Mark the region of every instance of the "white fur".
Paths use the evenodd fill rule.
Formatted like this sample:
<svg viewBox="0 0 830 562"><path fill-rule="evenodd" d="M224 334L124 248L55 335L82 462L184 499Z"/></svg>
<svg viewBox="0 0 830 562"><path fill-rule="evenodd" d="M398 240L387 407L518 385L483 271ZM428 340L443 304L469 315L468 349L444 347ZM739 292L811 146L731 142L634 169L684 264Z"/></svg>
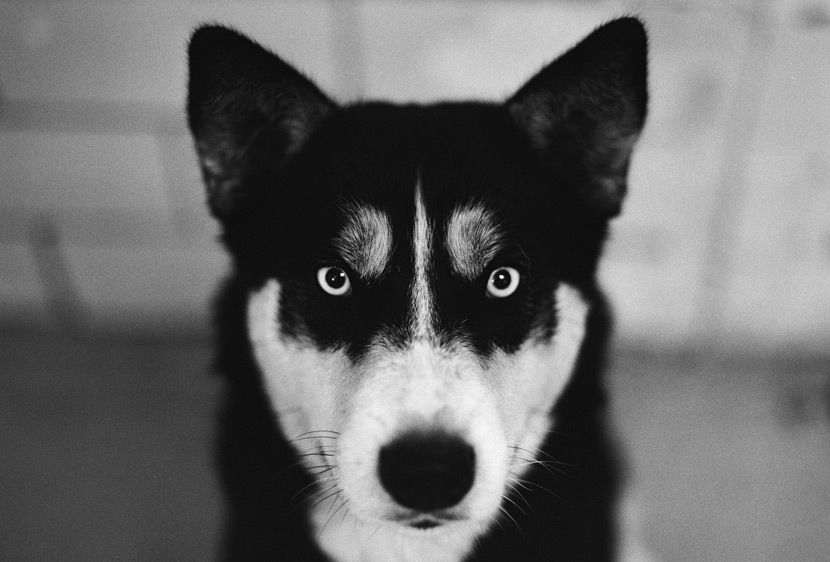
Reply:
<svg viewBox="0 0 830 562"><path fill-rule="evenodd" d="M472 539L478 532L472 525L457 529L423 530L409 529L395 523L367 523L350 512L342 510L338 513L339 505L334 505L335 500L331 500L333 505L316 510L313 519L315 527L324 531L318 533L318 539L323 550L336 562L458 562L470 551Z"/></svg>
<svg viewBox="0 0 830 562"><path fill-rule="evenodd" d="M473 487L461 503L450 510L457 517L473 521L474 525L454 523L455 533L477 531L495 515L508 469L507 449L495 393L489 387L479 362L465 349L442 350L423 340L416 340L410 347L400 352L377 351L367 362L360 386L353 399L353 414L344 428L340 441L340 459L345 495L356 514L366 520L382 520L410 515L408 510L397 506L375 478L377 453L382 446L408 430L439 427L468 441L475 448L478 467Z"/></svg>
<svg viewBox="0 0 830 562"><path fill-rule="evenodd" d="M433 313L432 294L428 279L430 268L430 260L432 252L432 240L431 227L424 204L422 190L419 182L415 191L415 213L413 238L414 276L411 287L412 313L413 319L412 331L416 338L432 337Z"/></svg>
<svg viewBox="0 0 830 562"><path fill-rule="evenodd" d="M447 227L446 243L454 271L468 280L473 280L481 274L498 252L502 238L492 213L481 205L465 205L454 210L448 222Z"/></svg>
<svg viewBox="0 0 830 562"><path fill-rule="evenodd" d="M498 507L509 483L526 469L521 460L513 459L511 444L533 452L551 428L550 411L570 377L584 333L588 306L576 289L562 283L556 291L559 322L554 338L547 342L530 340L514 354L499 353L484 363L461 344L453 349L438 348L429 337L416 338L405 350L393 349L378 340L366 360L353 365L342 352L320 352L309 343L282 335L277 314L281 287L273 279L249 296L248 323L255 356L262 371L267 392L283 432L288 439L316 430L335 430L341 432L336 444L336 468L326 473L325 490L343 490L315 507L310 515L320 546L338 562L457 562L471 549L475 539L498 517ZM477 462L473 488L450 513L460 519L430 530L415 530L392 520L408 514L388 496L377 478L376 463L380 447L405 430L435 425L464 437L475 449ZM427 231L422 203L418 198L416 209L416 263L423 263L430 245ZM331 441L292 440L297 452L305 452ZM416 275L412 296L423 297L422 290L429 290L425 277L419 280ZM331 457L304 457L309 467ZM415 305L422 323L429 311ZM425 322L423 335L430 333Z"/></svg>
<svg viewBox="0 0 830 562"><path fill-rule="evenodd" d="M320 352L309 343L285 337L280 331L278 308L280 296L280 284L275 280L270 280L259 290L251 293L248 304L248 321L249 335L256 360L261 370L266 391L284 434L289 440L313 430L330 430L340 425L337 419L339 375L347 370L348 360L342 352ZM295 445L301 453L314 448L313 440L295 441ZM320 463L313 457L306 457L310 465Z"/></svg>
<svg viewBox="0 0 830 562"><path fill-rule="evenodd" d="M556 291L558 324L553 338L547 343L528 343L513 355L501 357L504 380L502 403L506 411L505 418L511 422L522 422L513 424L507 430L513 439L512 443L527 451L536 451L551 428L550 410L562 393L571 376L585 333L585 327L589 307L577 289L561 282ZM530 467L519 461L514 465L514 473L522 474Z"/></svg>
<svg viewBox="0 0 830 562"><path fill-rule="evenodd" d="M391 256L393 245L393 236L388 216L383 212L371 206L353 204L345 207L346 224L335 241L335 245L343 258L354 270L364 277L370 279L379 277L385 269Z"/></svg>

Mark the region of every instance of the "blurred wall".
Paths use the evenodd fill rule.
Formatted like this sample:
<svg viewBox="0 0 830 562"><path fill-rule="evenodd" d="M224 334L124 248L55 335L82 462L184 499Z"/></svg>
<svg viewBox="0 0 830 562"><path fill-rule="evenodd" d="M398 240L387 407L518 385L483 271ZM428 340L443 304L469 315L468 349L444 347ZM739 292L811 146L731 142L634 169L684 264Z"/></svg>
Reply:
<svg viewBox="0 0 830 562"><path fill-rule="evenodd" d="M627 343L668 349L705 343L745 350L824 351L830 334L830 0L637 2L625 1L363 1L175 2L20 1L0 1L0 329L132 336L205 334L210 292L228 264L215 240L217 230L204 209L203 192L184 119L186 39L198 22L213 21L234 25L296 64L340 100L385 97L402 100L479 97L497 99L508 94L539 67L603 21L620 14L637 13L647 22L651 37L651 115L632 167L629 197L623 217L617 221L602 275L618 309L620 338Z"/></svg>

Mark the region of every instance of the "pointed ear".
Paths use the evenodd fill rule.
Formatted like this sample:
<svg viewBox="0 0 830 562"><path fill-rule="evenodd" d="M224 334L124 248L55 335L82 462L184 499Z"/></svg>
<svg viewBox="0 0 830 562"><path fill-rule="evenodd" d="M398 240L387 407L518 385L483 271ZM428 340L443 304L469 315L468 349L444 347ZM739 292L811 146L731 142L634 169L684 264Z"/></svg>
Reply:
<svg viewBox="0 0 830 562"><path fill-rule="evenodd" d="M647 104L647 40L643 24L635 18L625 18L610 22L596 30L576 46L543 69L506 102L507 110L542 158L553 167L557 160L565 173L572 174L579 191L578 195L594 212L606 217L618 215L626 189L626 180L631 152L644 123Z"/></svg>
<svg viewBox="0 0 830 562"><path fill-rule="evenodd" d="M189 43L189 76L187 109L190 129L193 134L212 213L221 220L225 220L254 199L252 176L279 165L301 146L320 119L335 106L313 83L278 57L237 32L220 26L205 26L196 30Z"/></svg>

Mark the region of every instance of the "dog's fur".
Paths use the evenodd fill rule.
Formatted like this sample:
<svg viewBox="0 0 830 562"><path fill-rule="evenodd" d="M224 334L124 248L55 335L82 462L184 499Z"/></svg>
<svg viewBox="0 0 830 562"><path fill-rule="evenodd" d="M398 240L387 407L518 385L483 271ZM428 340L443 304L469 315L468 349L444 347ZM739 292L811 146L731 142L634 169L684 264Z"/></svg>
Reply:
<svg viewBox="0 0 830 562"><path fill-rule="evenodd" d="M213 214L219 221L235 269L218 302L219 368L227 381L218 456L230 511L224 555L229 560L364 561L495 561L610 560L615 558L616 459L605 429L602 372L610 318L594 278L609 219L621 210L630 155L646 116L646 37L640 21L627 17L605 25L541 71L503 103L445 103L423 106L374 102L339 106L288 64L232 30L213 26L200 27L191 39L188 114Z"/></svg>

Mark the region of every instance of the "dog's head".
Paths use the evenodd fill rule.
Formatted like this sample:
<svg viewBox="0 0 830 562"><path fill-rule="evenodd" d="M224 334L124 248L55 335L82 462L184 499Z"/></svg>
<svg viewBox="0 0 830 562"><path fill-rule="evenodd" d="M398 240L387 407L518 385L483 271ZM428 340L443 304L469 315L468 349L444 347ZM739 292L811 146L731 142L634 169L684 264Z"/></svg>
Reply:
<svg viewBox="0 0 830 562"><path fill-rule="evenodd" d="M646 48L644 30L637 20L623 19L605 25L536 75L504 103L452 103L426 106L367 103L339 106L288 64L230 29L201 27L191 40L188 112L212 211L222 224L223 238L239 272L252 286L247 313L250 339L278 423L320 485L360 520L419 533L485 527L497 516L504 495L521 474L552 425L551 411L567 384L582 343L596 266L609 218L618 214L625 191L629 158L646 114Z"/></svg>

